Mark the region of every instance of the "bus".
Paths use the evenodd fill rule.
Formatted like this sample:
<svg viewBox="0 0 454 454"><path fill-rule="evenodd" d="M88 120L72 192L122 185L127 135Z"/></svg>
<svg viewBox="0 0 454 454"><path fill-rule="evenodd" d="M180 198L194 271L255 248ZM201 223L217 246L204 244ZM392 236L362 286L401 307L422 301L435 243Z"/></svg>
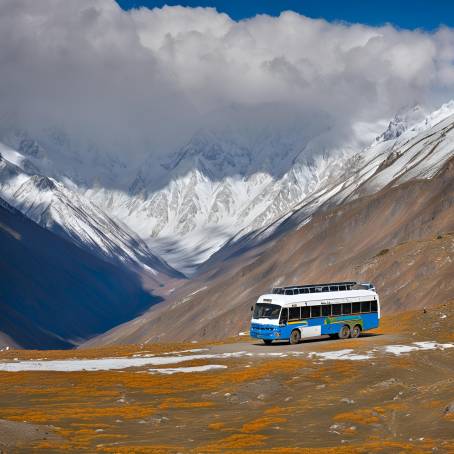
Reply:
<svg viewBox="0 0 454 454"><path fill-rule="evenodd" d="M285 340L292 344L298 344L303 339L327 335L333 338L338 338L342 339L359 337L362 332L379 327L380 307L379 298L374 286L368 282L359 283L354 281L340 282L282 287L273 288L272 293L260 296L253 310L250 328L250 337L262 339L265 344L270 344L275 340Z"/></svg>

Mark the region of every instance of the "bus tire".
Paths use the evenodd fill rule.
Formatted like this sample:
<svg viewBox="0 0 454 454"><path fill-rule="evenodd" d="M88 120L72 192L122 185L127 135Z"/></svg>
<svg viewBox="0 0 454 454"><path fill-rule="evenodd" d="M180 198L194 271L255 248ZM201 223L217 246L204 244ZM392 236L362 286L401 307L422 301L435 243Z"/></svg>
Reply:
<svg viewBox="0 0 454 454"><path fill-rule="evenodd" d="M294 329L291 333L289 341L290 344L293 345L300 343L301 339L301 333L299 329Z"/></svg>
<svg viewBox="0 0 454 454"><path fill-rule="evenodd" d="M341 339L345 339L349 338L351 333L350 328L348 325L343 325L345 326L342 326L338 334L339 338Z"/></svg>
<svg viewBox="0 0 454 454"><path fill-rule="evenodd" d="M358 338L360 336L361 332L361 327L360 325L356 325L352 328L351 333L351 337L354 338Z"/></svg>
<svg viewBox="0 0 454 454"><path fill-rule="evenodd" d="M265 345L271 345L271 344L273 340L271 339L262 339Z"/></svg>

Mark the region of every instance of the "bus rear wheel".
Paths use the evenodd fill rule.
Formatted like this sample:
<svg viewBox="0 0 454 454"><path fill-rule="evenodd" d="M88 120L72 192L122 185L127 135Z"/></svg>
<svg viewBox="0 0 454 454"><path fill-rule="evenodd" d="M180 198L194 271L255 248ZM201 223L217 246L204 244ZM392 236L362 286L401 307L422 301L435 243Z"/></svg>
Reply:
<svg viewBox="0 0 454 454"><path fill-rule="evenodd" d="M297 329L296 329L292 331L290 337L289 342L291 345L298 344L301 340L301 332Z"/></svg>
<svg viewBox="0 0 454 454"><path fill-rule="evenodd" d="M264 343L264 344L269 345L271 345L272 341L272 339L262 339Z"/></svg>
<svg viewBox="0 0 454 454"><path fill-rule="evenodd" d="M341 339L345 339L349 338L351 333L348 325L343 325L338 334L339 338Z"/></svg>
<svg viewBox="0 0 454 454"><path fill-rule="evenodd" d="M357 338L359 337L361 333L361 329L360 325L356 325L352 328L351 333L351 337L353 338Z"/></svg>

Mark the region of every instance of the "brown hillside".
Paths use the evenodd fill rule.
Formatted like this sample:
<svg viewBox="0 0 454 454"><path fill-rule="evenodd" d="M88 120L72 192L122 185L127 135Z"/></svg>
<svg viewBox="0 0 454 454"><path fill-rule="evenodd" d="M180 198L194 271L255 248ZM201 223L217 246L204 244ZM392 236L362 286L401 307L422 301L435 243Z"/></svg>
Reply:
<svg viewBox="0 0 454 454"><path fill-rule="evenodd" d="M411 181L396 187L388 187L377 193L314 216L310 223L275 240L217 265L177 291L171 300L151 310L138 319L114 329L88 343L92 345L108 343L181 340L206 338L218 339L247 330L251 306L258 296L277 284L291 284L342 279L354 279L374 282L382 299L383 311L387 313L445 303L454 296L454 162L452 158L437 176L430 180Z"/></svg>

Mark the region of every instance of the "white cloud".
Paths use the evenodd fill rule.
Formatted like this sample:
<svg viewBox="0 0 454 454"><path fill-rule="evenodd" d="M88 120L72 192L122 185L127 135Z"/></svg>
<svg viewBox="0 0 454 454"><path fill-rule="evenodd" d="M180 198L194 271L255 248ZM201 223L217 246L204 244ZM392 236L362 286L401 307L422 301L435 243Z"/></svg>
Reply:
<svg viewBox="0 0 454 454"><path fill-rule="evenodd" d="M285 12L276 18L263 15L237 22L211 8L165 7L161 9L142 9L125 12L112 0L3 0L0 5L0 122L4 127L12 124L39 134L42 129L57 128L67 132L70 137L94 144L101 148L137 154L166 152L177 146L216 112L235 106L254 112L271 109L277 103L276 122L284 123L298 112L305 118L314 114L328 115L341 136L348 136L355 123L377 121L391 116L402 107L417 103L433 105L445 100L454 87L454 30L443 28L434 33L400 30L387 26L377 28L313 20L292 12Z"/></svg>

